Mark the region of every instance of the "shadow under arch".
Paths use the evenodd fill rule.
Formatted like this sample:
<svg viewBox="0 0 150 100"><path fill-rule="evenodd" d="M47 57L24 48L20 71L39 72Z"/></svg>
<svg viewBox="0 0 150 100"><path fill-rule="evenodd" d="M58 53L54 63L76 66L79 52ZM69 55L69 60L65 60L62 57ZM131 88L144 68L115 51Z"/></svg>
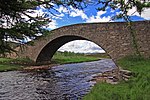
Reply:
<svg viewBox="0 0 150 100"><path fill-rule="evenodd" d="M89 40L82 37L70 35L65 35L67 36L61 36L49 42L41 51L36 60L37 63L48 62L50 62L51 59L57 50L63 45L71 41L76 40Z"/></svg>
<svg viewBox="0 0 150 100"><path fill-rule="evenodd" d="M36 63L42 64L45 63L50 63L53 56L58 49L65 44L72 41L77 40L85 40L93 42L103 49L104 51L105 49L98 44L93 41L86 38L80 36L70 35L64 35L66 36L61 36L55 39L54 39L47 44L40 52L36 60Z"/></svg>

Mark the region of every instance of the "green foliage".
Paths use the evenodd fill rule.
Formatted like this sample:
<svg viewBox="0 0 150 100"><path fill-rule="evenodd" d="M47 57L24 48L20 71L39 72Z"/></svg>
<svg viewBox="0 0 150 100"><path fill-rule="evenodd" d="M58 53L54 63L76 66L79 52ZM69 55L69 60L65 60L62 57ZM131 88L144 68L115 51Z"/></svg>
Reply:
<svg viewBox="0 0 150 100"><path fill-rule="evenodd" d="M141 13L145 8L149 8L150 6L150 2L145 0L112 0L114 1L110 0L99 0L98 3L104 6L98 8L96 9L106 11L107 7L109 7L114 10L116 9L120 9L122 11L116 16L112 17L113 21L115 19L122 18L126 19L125 20L129 22L131 21L129 16L128 15L128 11L134 7L136 7L137 12L140 14L141 14Z"/></svg>
<svg viewBox="0 0 150 100"><path fill-rule="evenodd" d="M17 42L22 43L21 41L28 37L30 38L37 37L36 33L37 34L40 33L44 33L45 31L46 30L42 28L42 26L48 24L48 23L50 20L43 17L37 15L36 17L32 17L32 15L31 14L35 12L36 7L40 5L39 4L38 1L34 0L33 1L25 0L1 0L0 7L0 17L1 15L0 24L0 54L10 53L10 52L14 51L10 44L8 43L10 42L9 39L10 39L13 41L19 41ZM26 18L26 19L24 18L25 16Z"/></svg>
<svg viewBox="0 0 150 100"><path fill-rule="evenodd" d="M128 56L130 57L125 57L125 58L118 61L119 66L120 66L124 69L126 69L132 71L134 74L131 79L130 79L127 81L123 81L116 85L112 85L107 83L97 83L93 88L90 93L83 98L83 100L149 100L150 96L150 77L150 59L145 59L141 57L137 56Z"/></svg>
<svg viewBox="0 0 150 100"><path fill-rule="evenodd" d="M45 26L51 22L51 18L50 20L48 13L44 13L41 15L36 14L36 8L39 6L43 6L46 10L47 8L50 14L54 15L53 11L57 12L53 4L55 4L55 6L59 6L61 5L65 7L73 6L73 7L81 9L83 7L82 3L84 3L84 0L62 0L0 0L0 17L1 15L0 22L0 54L2 54L9 53L13 51L14 53L14 48L11 47L8 42L9 42L9 39L11 39L11 41L16 41L20 43L22 43L22 40L26 39L27 37L32 39L38 37L37 33L38 34L47 34L47 30L46 30L42 27ZM38 16L33 16L33 14L36 15Z"/></svg>

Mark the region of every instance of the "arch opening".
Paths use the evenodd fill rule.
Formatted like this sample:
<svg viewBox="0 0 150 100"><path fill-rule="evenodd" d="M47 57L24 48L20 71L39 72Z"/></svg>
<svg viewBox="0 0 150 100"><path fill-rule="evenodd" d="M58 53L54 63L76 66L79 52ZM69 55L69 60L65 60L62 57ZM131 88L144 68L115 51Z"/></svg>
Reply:
<svg viewBox="0 0 150 100"><path fill-rule="evenodd" d="M67 52L80 53L86 54L99 53L106 53L102 48L93 42L88 40L73 40L75 41L71 41L67 43L60 47L57 51L63 52Z"/></svg>
<svg viewBox="0 0 150 100"><path fill-rule="evenodd" d="M97 47L99 47L99 51L101 49L104 54L104 52L106 53L104 49L100 46L94 42L90 40L80 36L68 35L66 36L61 36L55 39L54 39L47 44L41 51L38 56L36 60L37 63L47 63L51 62L51 60L53 56L57 50L62 51L63 51L61 47L64 47L62 46L70 42L78 40L91 42L92 43L98 46ZM85 52L77 52L79 51L75 52L76 53L87 53ZM89 53L93 53L91 52L86 52ZM94 48L96 49L98 48Z"/></svg>

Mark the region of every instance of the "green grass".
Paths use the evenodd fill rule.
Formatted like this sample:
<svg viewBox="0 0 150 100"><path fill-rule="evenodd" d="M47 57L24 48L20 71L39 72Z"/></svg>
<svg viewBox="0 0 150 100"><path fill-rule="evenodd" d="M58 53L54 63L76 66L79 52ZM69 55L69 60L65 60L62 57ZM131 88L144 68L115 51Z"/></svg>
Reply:
<svg viewBox="0 0 150 100"><path fill-rule="evenodd" d="M65 53L60 52L56 52L52 59L52 62L61 64L72 63L77 63L84 62L95 61L100 59L101 58L95 55L93 55L79 54L78 52L78 54L70 52L63 52Z"/></svg>
<svg viewBox="0 0 150 100"><path fill-rule="evenodd" d="M22 67L18 65L12 65L0 64L0 72L9 71L18 70L22 69Z"/></svg>
<svg viewBox="0 0 150 100"><path fill-rule="evenodd" d="M0 72L4 71L17 70L21 68L22 67L20 67L17 65L10 64L13 62L13 59L7 58L0 58Z"/></svg>
<svg viewBox="0 0 150 100"><path fill-rule="evenodd" d="M23 64L24 66L27 62L28 63L32 61L28 59L19 58L17 59L5 58L0 58L0 72L7 71L19 70L23 68Z"/></svg>
<svg viewBox="0 0 150 100"><path fill-rule="evenodd" d="M90 92L90 93L86 95L83 99L84 100L150 100L150 59L145 59L137 57L130 56L132 57L127 57L118 61L118 65L125 69L129 70L133 72L133 75L129 81L122 81L118 84L117 85L113 85L106 83L97 83Z"/></svg>
<svg viewBox="0 0 150 100"><path fill-rule="evenodd" d="M71 63L77 63L82 62L93 61L101 59L99 58L102 57L107 57L107 55L103 54L87 55L83 54L79 54L68 52L63 52L65 53L60 52L56 52L52 60L52 63L62 64ZM3 71L9 71L18 70L22 69L24 65L29 65L27 64L33 63L30 59L26 59L20 58L16 59L4 58L0 58L0 69L1 73Z"/></svg>

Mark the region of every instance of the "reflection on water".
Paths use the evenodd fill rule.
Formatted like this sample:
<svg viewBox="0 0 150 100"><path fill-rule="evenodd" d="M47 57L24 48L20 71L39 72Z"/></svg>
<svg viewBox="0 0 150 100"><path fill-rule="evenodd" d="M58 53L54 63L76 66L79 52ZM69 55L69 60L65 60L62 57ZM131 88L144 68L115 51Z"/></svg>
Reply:
<svg viewBox="0 0 150 100"><path fill-rule="evenodd" d="M97 61L84 63L72 64L61 65L56 67L52 67L52 68L46 71L39 72L33 73L29 73L21 72L17 71L5 72L0 73L0 100L80 100L83 96L89 92L91 88L94 84L94 82L91 82L92 77L99 73L114 69L116 67L112 60L108 59Z"/></svg>

